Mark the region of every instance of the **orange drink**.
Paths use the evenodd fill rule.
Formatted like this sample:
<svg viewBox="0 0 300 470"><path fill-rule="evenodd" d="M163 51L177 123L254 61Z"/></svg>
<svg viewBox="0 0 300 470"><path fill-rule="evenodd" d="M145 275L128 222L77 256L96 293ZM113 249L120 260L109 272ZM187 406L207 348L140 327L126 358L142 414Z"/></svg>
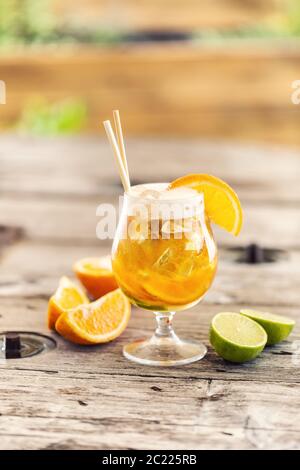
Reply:
<svg viewBox="0 0 300 470"><path fill-rule="evenodd" d="M139 227L140 221L138 216L129 215L119 240L115 243L112 258L114 275L120 287L133 303L146 309L165 311L182 310L191 306L199 301L209 289L215 275L217 264L217 252L209 222L204 214L200 214L180 220L165 220L161 218L157 220L148 220L143 230ZM137 226L137 234L131 238L128 227ZM156 236L151 238L151 227L156 226Z"/></svg>
<svg viewBox="0 0 300 470"><path fill-rule="evenodd" d="M129 193L125 194L123 207L112 251L112 267L117 283L132 303L142 308L155 311L159 327L158 336L162 337L166 328L165 344L170 338L170 321L175 311L187 309L200 301L212 283L217 268L217 250L208 218L205 214L203 194L188 188L168 190L168 184L153 184L133 187ZM187 363L200 358L206 353L205 345L179 340L173 331L172 342L168 341L167 354L176 363ZM146 341L141 344L134 343L134 354L132 354L132 344L125 347L124 354L131 359L144 363L159 365L170 365L170 360L161 360L162 349L160 340L159 351L160 359L153 358L153 350L158 347ZM158 338L153 336L152 343ZM169 346L173 350L170 354Z"/></svg>
<svg viewBox="0 0 300 470"><path fill-rule="evenodd" d="M199 173L185 175L168 184L150 184L131 187L119 110L114 110L115 135L109 120L103 122L105 130L113 151L125 193L122 211L112 249L112 265L115 278L119 286L132 303L145 309L154 311L157 327L151 339L136 341L124 346L123 353L127 359L146 365L157 366L172 366L192 363L203 358L207 351L205 345L199 342L182 340L176 335L172 326L172 320L176 310L183 310L192 306L201 300L213 281L217 265L217 250L210 225L210 220L235 236L239 234L242 226L243 216L240 201L234 190L222 180L212 175Z"/></svg>

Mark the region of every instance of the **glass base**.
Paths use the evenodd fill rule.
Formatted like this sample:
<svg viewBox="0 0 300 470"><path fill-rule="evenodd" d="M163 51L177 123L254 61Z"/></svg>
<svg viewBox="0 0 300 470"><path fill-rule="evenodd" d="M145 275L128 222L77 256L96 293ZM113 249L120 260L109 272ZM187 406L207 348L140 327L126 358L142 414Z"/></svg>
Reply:
<svg viewBox="0 0 300 470"><path fill-rule="evenodd" d="M206 355L207 349L205 345L197 342L180 340L174 333L171 337L158 337L155 335L148 340L141 340L126 345L123 349L123 353L126 358L140 364L152 366L176 366L189 364L201 359Z"/></svg>

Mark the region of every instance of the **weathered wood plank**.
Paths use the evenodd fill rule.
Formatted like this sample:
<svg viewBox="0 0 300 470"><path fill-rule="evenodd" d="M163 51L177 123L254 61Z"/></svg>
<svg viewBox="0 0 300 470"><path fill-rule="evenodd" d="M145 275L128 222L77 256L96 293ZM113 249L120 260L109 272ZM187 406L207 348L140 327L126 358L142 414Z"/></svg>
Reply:
<svg viewBox="0 0 300 470"><path fill-rule="evenodd" d="M119 187L109 150L104 142L96 139L86 145L80 138L75 146L67 139L55 141L45 149L40 140L22 139L14 144L9 136L1 140L0 169L2 198L0 202L1 223L24 227L27 235L19 242L3 248L0 261L0 329L24 329L48 333L57 340L57 349L46 355L36 356L29 360L0 361L0 449L19 449L112 449L210 448L219 449L269 449L300 448L299 405L300 369L300 330L298 324L288 340L276 346L267 348L255 362L234 366L216 355L208 343L208 331L212 316L219 311L237 311L246 305L291 316L299 321L299 301L298 294L300 282L299 253L299 156L297 152L281 153L281 149L264 149L260 151L253 148L203 144L197 142L156 142L128 141L133 148L131 164L134 169L134 178L143 180L144 175L157 181L157 170L150 161L153 154L166 153L166 164L160 168L160 177L168 180L183 173L182 168L191 167L191 171L197 171L201 160L201 170L218 174L231 183L235 183L245 208L245 229L239 241L232 241L222 233L216 233L221 243L219 272L213 286L202 304L175 316L175 326L179 336L204 341L208 346L208 354L203 360L186 367L156 369L129 363L122 355L122 346L129 341L150 335L154 328L154 319L150 312L134 309L129 326L119 339L109 344L92 347L81 347L69 343L47 329L46 322L47 301L62 274L71 275L71 265L79 257L108 253L111 242L100 243L95 237L96 218L95 209L98 201L115 201ZM288 248L287 256L274 263L251 266L235 263L226 245L249 242L253 240L269 245ZM144 149L147 161L138 162ZM101 155L98 167L98 147Z"/></svg>
<svg viewBox="0 0 300 470"><path fill-rule="evenodd" d="M64 240L71 244L86 243L100 244L96 237L96 226L100 219L96 214L96 210L99 204L104 202L116 205L117 197L108 196L104 198L94 198L94 200L46 200L42 202L36 198L22 198L2 197L0 203L1 223L14 226L21 226L24 230L27 237L32 240L40 240L57 242ZM264 204L243 204L244 210L244 225L238 241L222 230L215 228L216 238L220 244L230 245L245 244L255 241L264 245L274 247L289 247L299 248L300 216L300 209L296 206L276 206Z"/></svg>
<svg viewBox="0 0 300 470"><path fill-rule="evenodd" d="M258 147L254 145L240 145L225 141L213 142L197 139L191 140L174 138L170 139L155 139L126 139L128 159L132 181L139 182L170 181L187 172L200 172L214 174L224 179L234 186L244 201L264 201L275 204L300 200L299 178L300 174L300 155L299 151L272 146ZM48 197L54 197L59 200L63 197L73 198L106 197L121 191L117 172L108 142L100 138L88 138L80 137L48 139L14 136L1 136L0 159L1 192L12 195ZM154 159L159 161L159 176L157 170L157 165L153 164Z"/></svg>
<svg viewBox="0 0 300 470"><path fill-rule="evenodd" d="M165 98L166 109L179 111L184 108L184 96L191 111L200 109L193 94L195 90L204 97L200 105L214 107L220 104L240 108L247 104L254 108L253 96L259 99L255 105L282 105L285 109L288 104L282 100L289 96L291 89L285 90L282 84L290 85L295 79L293 75L299 68L299 50L297 40L293 41L250 43L246 41L242 43L208 44L186 43L126 45L114 48L91 46L64 47L59 50L45 47L28 49L25 56L23 49L1 53L1 73L4 80L11 84L11 97L14 102L14 94L25 90L29 93L36 93L37 89L52 93L69 90L80 93L93 91L98 93L104 100L103 106L100 110L100 116L108 110L114 92L118 94L125 90L141 98L141 90L146 94L145 99L149 98L157 86L157 98ZM131 102L133 113L142 109L141 101ZM220 84L218 73L223 73L221 87L212 88L212 84ZM240 89L233 89L237 78L242 79ZM123 93L121 100L129 104L131 99ZM157 103L150 103L149 113L155 111ZM182 88L178 96L168 93ZM270 68L278 73L269 77ZM16 74L25 79L19 81ZM83 91L82 83L88 87ZM251 89L246 89L246 84L250 85ZM45 83L39 80L46 77ZM201 76L201 86L198 85ZM107 90L108 96L104 97ZM275 89L277 94L273 95Z"/></svg>
<svg viewBox="0 0 300 470"><path fill-rule="evenodd" d="M185 428L181 428L181 437L174 436L173 426L159 431L159 440L157 430L150 432L144 427L142 437L137 430L139 423L135 423L133 428L129 428L126 434L122 428L122 433L118 434L119 439L113 431L101 437L101 443L99 437L88 434L84 431L71 436L62 432L48 433L48 422L44 420L41 426L41 436L34 435L28 438L32 428L28 423L26 427L23 420L18 420L15 424L21 429L25 429L24 434L1 434L1 442L0 449L11 450L19 449L28 450L70 450L74 449L85 450L96 450L103 449L108 451L112 449L120 450L141 449L151 450L174 449L204 449L222 450L233 449L239 450L261 448L258 441L265 431L253 429L253 434L257 435L254 446L251 439L245 439L243 430L230 427L225 431L221 428L214 428L204 427L197 431L195 443L195 432L192 436ZM268 434L269 444L262 448L269 449L298 449L299 433L279 430L270 430ZM185 444L182 437L184 434L189 440L189 445ZM72 427L72 422L67 422L67 426Z"/></svg>
<svg viewBox="0 0 300 470"><path fill-rule="evenodd" d="M234 448L238 446L254 448L299 448L299 384L282 385L278 384L269 384L263 387L259 382L200 381L187 379L161 378L158 387L156 378L146 377L122 377L117 384L113 376L95 378L91 380L81 379L66 380L58 375L51 375L40 377L21 371L1 371L1 405L0 434L14 436L15 429L20 429L24 437L28 434L32 438L46 437L54 448L65 447L74 448L77 443L83 447L114 448L164 448L169 446L173 448L186 448L187 441L190 448L206 448L215 444L219 447ZM282 397L288 394L292 402L282 402ZM135 439L129 444L126 436L135 434ZM153 444L153 438L158 431L160 437L157 443ZM281 437L281 442L275 437L277 432ZM206 433L206 440L202 440L202 435ZM40 391L42 386L44 391L42 397ZM30 394L24 393L29 388ZM10 400L15 397L15 404Z"/></svg>
<svg viewBox="0 0 300 470"><path fill-rule="evenodd" d="M134 309L129 326L119 339L109 344L92 347L81 347L67 342L54 333L54 337L58 343L58 348L52 352L47 354L47 362L42 355L21 362L17 360L11 360L5 363L0 363L0 370L17 370L49 375L56 374L66 378L66 382L71 378L92 380L96 377L109 376L116 376L116 384L121 380L123 376L150 377L156 378L158 384L163 377L187 379L191 380L206 379L248 381L291 383L300 383L300 371L299 367L300 355L299 343L300 339L299 324L295 329L289 340L271 348L266 348L262 354L256 361L242 365L234 365L224 361L214 353L208 343L208 333L211 317L219 311L238 311L243 305L235 304L228 304L226 308L215 305L204 304L176 315L175 326L177 331L180 336L204 342L209 348L208 354L204 360L185 367L160 369L140 366L126 360L122 355L122 348L124 344L137 338L149 336L154 331L154 320L151 312ZM1 298L0 326L11 330L24 328L51 334L47 329L46 320L47 300L10 297L12 298ZM299 320L299 307L260 306L256 304L257 308L288 315Z"/></svg>
<svg viewBox="0 0 300 470"><path fill-rule="evenodd" d="M95 423L119 426L131 419L145 423L169 425L217 427L258 428L269 430L275 429L280 426L289 431L300 431L299 416L299 392L300 384L291 384L285 385L274 383L262 386L261 382L249 381L223 381L193 380L169 377L161 378L159 385L155 378L145 377L123 376L117 384L114 376L100 376L89 380L80 378L69 379L66 385L66 379L58 374L45 375L36 380L37 372L1 370L1 410L2 416L50 418L57 419L88 420ZM282 403L282 396L290 395L290 402ZM221 414L215 402L223 402ZM31 392L24 397L24 390L29 388ZM17 404L11 404L11 395L15 398ZM179 391L180 385L184 385L184 391ZM45 393L40 397L41 386ZM260 412L262 407L266 409L265 413ZM140 406L144 410L141 418ZM186 414L187 407L191 415ZM139 407L134 406L139 402Z"/></svg>
<svg viewBox="0 0 300 470"><path fill-rule="evenodd" d="M213 285L205 298L205 303L223 305L238 303L248 305L262 304L271 305L292 305L296 306L300 303L298 291L300 284L300 255L298 251L290 251L286 256L276 262L250 266L246 264L236 263L233 254L225 250L221 250L219 258L219 269ZM110 244L69 246L68 244L53 244L24 241L8 249L0 261L0 297L24 297L29 299L39 295L47 299L57 287L58 279L63 275L74 276L72 269L73 262L82 257L106 255L110 253Z"/></svg>
<svg viewBox="0 0 300 470"><path fill-rule="evenodd" d="M258 46L250 42L217 44L188 44L124 46L113 48L63 48L60 53L52 50L19 51L14 54L1 55L1 76L10 86L9 100L1 113L0 125L4 126L17 120L30 95L40 94L49 101L59 101L74 96L81 97L88 105L88 129L99 133L99 122L107 117L116 101L122 110L128 131L131 135L166 136L175 135L201 137L222 137L248 140L270 141L299 145L299 111L291 102L291 84L299 74L299 49L297 40L276 43L264 42Z"/></svg>
<svg viewBox="0 0 300 470"><path fill-rule="evenodd" d="M170 2L162 2L158 0L120 0L113 5L109 0L87 0L83 3L79 0L74 1L67 0L63 2L56 0L52 0L53 11L57 14L57 20L69 24L75 23L85 27L93 25L98 28L102 25L105 29L109 24L122 30L152 30L188 30L202 28L237 26L241 24L248 24L261 19L263 17L280 11L277 0L269 0L249 2L233 0L202 0L201 4L196 0L178 0Z"/></svg>

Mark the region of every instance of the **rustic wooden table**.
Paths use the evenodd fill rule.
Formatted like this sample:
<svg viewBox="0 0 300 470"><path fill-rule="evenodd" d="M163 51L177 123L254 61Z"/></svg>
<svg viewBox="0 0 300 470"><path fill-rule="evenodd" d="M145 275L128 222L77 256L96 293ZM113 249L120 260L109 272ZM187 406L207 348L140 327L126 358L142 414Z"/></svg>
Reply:
<svg viewBox="0 0 300 470"><path fill-rule="evenodd" d="M49 332L46 326L47 301L62 274L71 275L71 264L80 257L110 253L110 242L96 240L96 206L103 201L116 201L121 189L107 141L94 138L30 139L11 135L0 139L0 178L1 183L0 220L1 269L0 280L0 330L19 329L43 332L56 338L57 348L50 353L23 360L0 361L0 449L107 449L300 448L300 337L298 325L288 341L265 350L256 361L243 365L232 365L217 357L210 347L207 356L201 361L189 366L174 368L143 367L127 361L122 357L122 346L130 340L150 334L155 325L151 313L134 309L128 329L117 341L98 347L78 347ZM133 182L170 180L188 172L209 172L221 176L234 186L240 195L245 211L245 225L239 240L217 230L216 234L220 248L219 271L213 286L201 305L176 316L175 325L180 335L208 342L208 328L211 317L219 311L236 311L245 306L286 314L299 320L300 254L299 236L300 232L300 155L297 151L191 140L177 141L171 140L128 140L127 150ZM284 249L284 254L274 263L251 265L236 262L236 253L230 249L253 241L267 247Z"/></svg>

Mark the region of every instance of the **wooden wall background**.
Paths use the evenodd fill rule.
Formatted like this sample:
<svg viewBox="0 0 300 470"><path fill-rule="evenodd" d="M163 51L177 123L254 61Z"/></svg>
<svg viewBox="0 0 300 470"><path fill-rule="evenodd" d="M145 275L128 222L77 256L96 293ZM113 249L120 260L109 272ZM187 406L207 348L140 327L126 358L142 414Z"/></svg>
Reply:
<svg viewBox="0 0 300 470"><path fill-rule="evenodd" d="M0 79L5 80L7 87L7 104L0 107L0 129L6 129L16 121L26 103L37 94L52 102L72 97L80 98L88 104L88 132L102 132L99 122L118 106L124 119L126 132L130 135L187 136L214 138L232 138L244 140L300 145L300 107L291 103L292 82L300 77L300 41L241 41L232 41L219 44L167 43L131 44L107 47L81 46L22 50L0 53ZM232 11L232 23L241 15L259 16L262 12L270 12L279 3L272 0L259 1L229 0L204 0L200 2L193 0L174 0L171 4L185 6L185 10L192 14L184 20L191 28L193 18L200 22L207 20L218 4L219 17L226 23ZM164 21L167 15L158 14L159 5L169 5L171 1L141 1L127 0L122 2L123 8L138 12L135 17L127 15L131 20L131 25L137 29L145 26L146 18L153 24L153 18ZM78 15L85 4L86 16L96 9L100 12L118 5L119 1L98 0L88 0L84 2L65 0L56 4L64 19L73 13ZM146 15L141 13L152 10L153 15ZM212 13L210 18L218 19Z"/></svg>
<svg viewBox="0 0 300 470"><path fill-rule="evenodd" d="M288 0L84 0L52 0L54 10L62 21L73 22L80 24L111 26L127 30L167 29L172 30L191 30L206 27L223 27L259 21L266 15L272 15L285 5Z"/></svg>

